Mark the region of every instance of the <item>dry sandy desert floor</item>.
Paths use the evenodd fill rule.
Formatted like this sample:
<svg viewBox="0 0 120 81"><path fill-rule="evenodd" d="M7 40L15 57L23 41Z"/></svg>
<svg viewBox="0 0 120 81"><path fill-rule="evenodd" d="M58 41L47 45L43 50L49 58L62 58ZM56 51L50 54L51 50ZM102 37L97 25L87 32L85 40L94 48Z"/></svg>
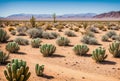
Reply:
<svg viewBox="0 0 120 81"><path fill-rule="evenodd" d="M56 43L56 39L42 39L41 38L42 42L41 44L50 43L48 44L53 44L57 47L56 51L52 57L43 57L41 53L39 48L32 48L31 45L28 45L24 46L20 45L20 49L18 54L10 54L10 56L9 61L14 58L22 59L25 60L30 68L30 72L32 73L28 81L120 81L120 58L113 58L112 54L110 54L108 50L109 44L112 42L102 42L101 40L101 36L107 32L105 31L98 30L101 32L96 34L95 33L96 38L99 42L102 45L88 45L88 46L90 49L86 56L79 56L75 55L72 49L74 45L79 44L83 44L79 41L82 37L81 33L79 32L75 32L77 36L78 37L68 37L70 40L70 46L58 46ZM99 46L101 46L105 47L106 51L106 53L108 56L106 60L101 64L96 63L91 57L92 51ZM44 77L40 77L36 76L35 71L35 64L37 63L45 65ZM0 81L6 81L3 71L4 71L6 65L0 65ZM1 43L0 45L0 49L6 52L7 52L5 48L5 47L7 43ZM10 41L17 37L18 36L9 35L11 36L9 40ZM62 32L58 32L61 36L65 36L63 32L66 30L67 30L67 28ZM31 40L29 37L29 36L21 36L26 39ZM7 26L6 28L3 28L8 31ZM115 31L118 33L120 33L120 31ZM56 31L57 33L57 30L53 30ZM20 35L19 37L21 37Z"/></svg>

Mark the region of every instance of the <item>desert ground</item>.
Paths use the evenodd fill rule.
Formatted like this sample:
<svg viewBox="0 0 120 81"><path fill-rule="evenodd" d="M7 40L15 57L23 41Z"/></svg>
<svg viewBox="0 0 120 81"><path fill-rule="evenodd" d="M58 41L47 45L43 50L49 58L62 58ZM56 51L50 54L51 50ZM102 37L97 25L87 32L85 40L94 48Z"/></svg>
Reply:
<svg viewBox="0 0 120 81"><path fill-rule="evenodd" d="M20 49L18 53L11 53L7 62L11 61L11 59L18 58L16 59L21 59L27 62L27 66L28 65L30 69L29 70L31 73L31 75L28 81L120 81L120 58L115 58L110 54L108 50L109 46L113 41L111 38L109 42L105 42L101 41L101 37L107 32L112 31L108 29L105 31L101 31L103 30L98 29L99 33L96 33L94 34L100 45L91 45L87 44L90 50L89 51L85 56L79 56L74 53L72 49L73 49L73 46L79 44L84 44L79 40L81 40L83 35L80 33L85 31L85 29L81 27L79 27L79 31L75 32L74 30L71 30L72 31L76 34L76 37L69 37L64 34L65 31L70 30L69 24L71 23L74 25L70 25L73 29L78 26L74 24L73 24L74 22L66 22L66 24L68 27L64 27L62 28L62 32L59 32L58 29L46 30L48 29L44 30L48 32L54 32L52 31L59 33L61 37L62 36L67 37L70 41L70 42L69 46L58 46L56 43L56 39L49 39L39 38L42 40L41 45L44 44L52 44L56 46L56 50L53 56L49 57L43 57L43 56L40 51L40 48L32 48L30 44L28 45L20 45ZM96 63L91 57L92 51L100 46L104 47L106 49L106 53L108 56L103 63ZM6 42L4 43L0 43L0 50L4 51L4 52L8 53L5 48L7 44L7 42L12 41L17 37L21 37L31 41L32 38L29 37L29 35L24 36L12 35L10 33L9 28L12 27L16 28L16 26L12 26L8 25L1 28L4 29L10 35L10 39ZM37 76L35 73L35 65L36 63L45 65L44 70L44 76L42 77ZM0 65L0 81L7 81L4 75L4 71L6 68L7 63L2 65ZM113 30L118 34L120 34L120 29L118 30ZM19 25L22 27L25 22L21 22L23 23ZM95 22L95 21L92 23L101 23L99 22ZM111 23L112 23L112 21L110 21ZM113 22L113 23L117 23L115 22ZM119 25L120 27L120 24Z"/></svg>

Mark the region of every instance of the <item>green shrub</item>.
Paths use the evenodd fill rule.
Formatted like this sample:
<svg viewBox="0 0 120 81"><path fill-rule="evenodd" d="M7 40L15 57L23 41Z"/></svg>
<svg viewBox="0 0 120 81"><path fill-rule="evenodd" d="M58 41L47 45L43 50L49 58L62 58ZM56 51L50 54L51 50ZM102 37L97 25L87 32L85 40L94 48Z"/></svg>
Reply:
<svg viewBox="0 0 120 81"><path fill-rule="evenodd" d="M113 43L109 45L109 50L108 48L109 52L114 56L112 57L120 57L120 42L116 41L113 42Z"/></svg>
<svg viewBox="0 0 120 81"><path fill-rule="evenodd" d="M76 55L80 55L81 56L85 54L89 51L89 47L88 49L87 45L76 45L73 47L73 51L74 51Z"/></svg>
<svg viewBox="0 0 120 81"><path fill-rule="evenodd" d="M110 38L106 35L103 35L102 37L102 41L108 41L109 39Z"/></svg>
<svg viewBox="0 0 120 81"><path fill-rule="evenodd" d="M45 57L52 56L56 49L56 47L54 45L50 44L45 44L40 47L40 51L43 55Z"/></svg>
<svg viewBox="0 0 120 81"><path fill-rule="evenodd" d="M107 55L105 55L105 51L106 51L104 48L100 47L96 49L95 49L92 54L92 59L96 61L96 62L100 62L104 61L107 57Z"/></svg>
<svg viewBox="0 0 120 81"><path fill-rule="evenodd" d="M0 28L0 42L6 42L9 38L9 36L6 31Z"/></svg>
<svg viewBox="0 0 120 81"><path fill-rule="evenodd" d="M59 37L56 41L56 43L60 46L68 46L70 42L70 40L68 38L64 37Z"/></svg>
<svg viewBox="0 0 120 81"><path fill-rule="evenodd" d="M9 42L6 46L6 50L10 52L11 53L15 53L19 51L17 50L21 50L20 49L19 45L15 42Z"/></svg>
<svg viewBox="0 0 120 81"><path fill-rule="evenodd" d="M42 37L42 31L43 33L42 29L32 28L28 30L27 31L27 32L31 39L32 38L37 38Z"/></svg>
<svg viewBox="0 0 120 81"><path fill-rule="evenodd" d="M41 65L41 66L38 64L36 64L35 69L36 75L39 76L43 76L44 69L44 65Z"/></svg>
<svg viewBox="0 0 120 81"><path fill-rule="evenodd" d="M56 38L60 36L59 34L55 32L51 32L51 35L55 36L53 37Z"/></svg>
<svg viewBox="0 0 120 81"><path fill-rule="evenodd" d="M110 38L113 40L120 41L120 35L114 35Z"/></svg>
<svg viewBox="0 0 120 81"><path fill-rule="evenodd" d="M34 48L39 48L41 42L40 38L34 38L36 39L32 39L31 42L31 46Z"/></svg>
<svg viewBox="0 0 120 81"><path fill-rule="evenodd" d="M65 35L69 36L70 37L75 37L76 35L74 32L70 31L65 31Z"/></svg>
<svg viewBox="0 0 120 81"><path fill-rule="evenodd" d="M4 74L7 80L10 81L27 81L29 78L31 74L29 71L29 67L27 66L26 61L15 59L13 59L10 64L9 62L6 67L6 70L4 70Z"/></svg>
<svg viewBox="0 0 120 81"><path fill-rule="evenodd" d="M85 43L86 44L94 45L98 45L98 40L97 42L96 38L85 35L84 35L82 39L81 38L81 42Z"/></svg>
<svg viewBox="0 0 120 81"><path fill-rule="evenodd" d="M115 31L110 31L105 34L110 38L115 35L117 35Z"/></svg>
<svg viewBox="0 0 120 81"><path fill-rule="evenodd" d="M7 54L0 50L0 64L5 63L5 61L9 58L9 54Z"/></svg>
<svg viewBox="0 0 120 81"><path fill-rule="evenodd" d="M19 37L14 40L14 41L20 45L28 45L29 43L30 42L26 39Z"/></svg>
<svg viewBox="0 0 120 81"><path fill-rule="evenodd" d="M25 36L26 34L26 32L27 28L25 27L17 27L17 31L19 36Z"/></svg>

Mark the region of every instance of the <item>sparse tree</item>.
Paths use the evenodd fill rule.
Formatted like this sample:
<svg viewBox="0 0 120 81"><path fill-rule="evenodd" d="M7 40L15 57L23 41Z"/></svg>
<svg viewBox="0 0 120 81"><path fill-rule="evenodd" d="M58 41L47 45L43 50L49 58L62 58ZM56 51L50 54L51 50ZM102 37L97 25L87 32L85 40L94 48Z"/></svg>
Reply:
<svg viewBox="0 0 120 81"><path fill-rule="evenodd" d="M53 21L55 24L56 20L56 14L54 12L53 17Z"/></svg>
<svg viewBox="0 0 120 81"><path fill-rule="evenodd" d="M31 19L30 18L30 22L32 26L33 27L37 26L35 24L35 19L33 15Z"/></svg>

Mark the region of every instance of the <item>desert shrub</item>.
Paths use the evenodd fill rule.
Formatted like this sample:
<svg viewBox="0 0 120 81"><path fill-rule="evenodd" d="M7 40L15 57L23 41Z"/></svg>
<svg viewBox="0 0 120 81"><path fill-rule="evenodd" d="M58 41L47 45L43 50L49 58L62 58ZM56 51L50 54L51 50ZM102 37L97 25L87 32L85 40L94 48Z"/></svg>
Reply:
<svg viewBox="0 0 120 81"><path fill-rule="evenodd" d="M9 32L13 35L16 35L16 31L15 30L11 30L11 32Z"/></svg>
<svg viewBox="0 0 120 81"><path fill-rule="evenodd" d="M105 55L105 51L106 51L104 48L100 47L96 49L95 49L92 54L92 59L96 61L96 62L100 62L104 61L107 57L107 55Z"/></svg>
<svg viewBox="0 0 120 81"><path fill-rule="evenodd" d="M5 63L8 58L9 58L9 54L7 54L0 50L0 64L1 64Z"/></svg>
<svg viewBox="0 0 120 81"><path fill-rule="evenodd" d="M70 37L75 37L76 35L74 32L70 31L65 31L65 35L69 36Z"/></svg>
<svg viewBox="0 0 120 81"><path fill-rule="evenodd" d="M10 37L5 30L4 30L0 28L0 42L6 42Z"/></svg>
<svg viewBox="0 0 120 81"><path fill-rule="evenodd" d="M99 33L98 29L95 27L90 27L89 29L90 31L95 33Z"/></svg>
<svg viewBox="0 0 120 81"><path fill-rule="evenodd" d="M56 27L60 33L64 27L62 24L58 24L57 26L56 24Z"/></svg>
<svg viewBox="0 0 120 81"><path fill-rule="evenodd" d="M104 41L108 41L109 39L109 37L107 35L103 35L101 40Z"/></svg>
<svg viewBox="0 0 120 81"><path fill-rule="evenodd" d="M42 38L49 39L54 39L55 38L51 33L47 32L44 31L42 34Z"/></svg>
<svg viewBox="0 0 120 81"><path fill-rule="evenodd" d="M32 38L37 38L42 37L42 34L43 30L41 29L36 28L32 28L27 31L27 32L31 39Z"/></svg>
<svg viewBox="0 0 120 81"><path fill-rule="evenodd" d="M14 40L14 41L20 45L28 45L29 43L30 42L26 39L19 37Z"/></svg>
<svg viewBox="0 0 120 81"><path fill-rule="evenodd" d="M6 46L6 50L10 52L11 53L15 53L19 51L17 50L21 50L20 49L19 45L15 42L9 42Z"/></svg>
<svg viewBox="0 0 120 81"><path fill-rule="evenodd" d="M98 40L97 42L96 38L85 35L84 35L82 39L81 38L81 42L86 43L84 44L96 45L98 44Z"/></svg>
<svg viewBox="0 0 120 81"><path fill-rule="evenodd" d="M74 28L73 30L76 32L80 31L79 30L79 28Z"/></svg>
<svg viewBox="0 0 120 81"><path fill-rule="evenodd" d="M29 67L27 66L26 61L15 59L13 59L10 64L9 62L6 67L6 70L4 70L4 74L7 80L10 81L27 81L29 78L31 74L29 71Z"/></svg>
<svg viewBox="0 0 120 81"><path fill-rule="evenodd" d="M116 41L113 41L115 42L111 42L113 43L109 45L109 50L108 48L109 52L114 56L112 57L120 57L120 42Z"/></svg>
<svg viewBox="0 0 120 81"><path fill-rule="evenodd" d="M51 32L51 35L55 36L53 37L56 38L60 36L57 32Z"/></svg>
<svg viewBox="0 0 120 81"><path fill-rule="evenodd" d="M70 42L70 40L68 38L64 37L59 37L56 41L56 43L60 46L68 46Z"/></svg>
<svg viewBox="0 0 120 81"><path fill-rule="evenodd" d="M26 27L17 27L17 29L18 35L23 36L27 34L25 33L27 29Z"/></svg>
<svg viewBox="0 0 120 81"><path fill-rule="evenodd" d="M39 48L41 42L40 38L34 38L36 39L32 39L31 42L31 46L34 48Z"/></svg>
<svg viewBox="0 0 120 81"><path fill-rule="evenodd" d="M37 76L43 76L44 69L44 65L41 65L41 66L38 64L36 64L35 67L35 71Z"/></svg>
<svg viewBox="0 0 120 81"><path fill-rule="evenodd" d="M114 35L117 35L115 31L110 31L105 34L110 38Z"/></svg>
<svg viewBox="0 0 120 81"><path fill-rule="evenodd" d="M86 36L95 37L94 33L89 31L86 31L85 34Z"/></svg>
<svg viewBox="0 0 120 81"><path fill-rule="evenodd" d="M52 56L56 49L56 47L54 45L50 44L45 44L40 47L40 51L43 55L45 57Z"/></svg>
<svg viewBox="0 0 120 81"><path fill-rule="evenodd" d="M120 41L120 35L114 35L110 38L113 40Z"/></svg>
<svg viewBox="0 0 120 81"><path fill-rule="evenodd" d="M10 32L16 29L13 27L9 27L8 29Z"/></svg>
<svg viewBox="0 0 120 81"><path fill-rule="evenodd" d="M81 56L85 54L89 51L89 47L88 49L87 45L76 45L73 47L73 51L74 51L76 55L80 55Z"/></svg>

